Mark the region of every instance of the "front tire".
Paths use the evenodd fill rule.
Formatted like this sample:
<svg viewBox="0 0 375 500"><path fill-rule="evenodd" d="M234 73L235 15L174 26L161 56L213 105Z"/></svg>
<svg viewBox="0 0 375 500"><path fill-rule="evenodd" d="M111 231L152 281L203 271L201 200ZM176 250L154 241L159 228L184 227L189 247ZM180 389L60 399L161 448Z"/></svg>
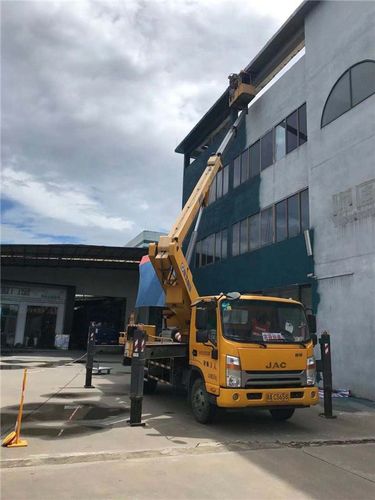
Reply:
<svg viewBox="0 0 375 500"><path fill-rule="evenodd" d="M276 409L270 410L271 415L274 420L279 421L284 421L292 417L294 413L295 409L293 408L286 408L284 409Z"/></svg>
<svg viewBox="0 0 375 500"><path fill-rule="evenodd" d="M205 388L204 382L201 378L197 378L194 382L192 386L191 393L191 405L193 413L195 418L199 423L206 424L212 422L216 412L216 406L212 404L209 400L209 396Z"/></svg>

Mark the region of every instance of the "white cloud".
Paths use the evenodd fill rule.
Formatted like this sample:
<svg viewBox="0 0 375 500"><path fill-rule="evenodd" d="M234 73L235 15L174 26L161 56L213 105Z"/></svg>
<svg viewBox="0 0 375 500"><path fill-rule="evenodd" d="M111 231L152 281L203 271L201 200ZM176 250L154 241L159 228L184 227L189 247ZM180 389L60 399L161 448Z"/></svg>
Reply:
<svg viewBox="0 0 375 500"><path fill-rule="evenodd" d="M105 2L2 2L2 107L4 183L3 193L19 204L4 214L3 221L10 239L15 243L42 235L40 239L62 235L75 237L84 242L121 245L143 229L169 229L181 208L183 158L172 151L221 94L227 85L227 75L246 66L299 3L291 0L283 2L254 0L234 3L230 0L128 0ZM21 227L26 216L28 226Z"/></svg>
<svg viewBox="0 0 375 500"><path fill-rule="evenodd" d="M80 190L75 186L37 180L33 176L22 171L16 171L8 166L2 173L2 182L3 194L7 197L27 207L36 214L46 216L49 218L82 227L88 226L119 231L132 228L134 222L118 217L112 217L101 213L101 208L98 202L90 198L87 194Z"/></svg>

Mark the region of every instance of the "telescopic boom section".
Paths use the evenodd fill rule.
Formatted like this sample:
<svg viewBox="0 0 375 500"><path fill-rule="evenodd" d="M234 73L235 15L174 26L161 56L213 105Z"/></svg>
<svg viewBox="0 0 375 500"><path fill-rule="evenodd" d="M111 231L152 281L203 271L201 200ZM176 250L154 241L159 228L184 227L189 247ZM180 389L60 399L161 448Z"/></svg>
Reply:
<svg viewBox="0 0 375 500"><path fill-rule="evenodd" d="M158 277L166 295L166 305L176 316L171 320L183 332L187 332L190 323L191 305L198 297L198 293L194 284L191 271L182 249L182 244L194 221L201 207L206 206L210 187L218 171L223 168L221 158L236 134L238 128L246 112L242 111L236 121L226 135L215 155L209 157L205 171L199 180L168 236L161 236L158 244L152 242L149 246L149 256Z"/></svg>

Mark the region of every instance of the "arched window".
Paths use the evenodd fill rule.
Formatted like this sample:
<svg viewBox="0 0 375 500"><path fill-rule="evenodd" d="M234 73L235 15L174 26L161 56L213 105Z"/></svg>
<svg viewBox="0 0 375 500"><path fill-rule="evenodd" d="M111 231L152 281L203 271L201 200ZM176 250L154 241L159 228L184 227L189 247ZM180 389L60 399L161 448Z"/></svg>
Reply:
<svg viewBox="0 0 375 500"><path fill-rule="evenodd" d="M323 110L321 122L321 127L323 127L336 119L344 113L361 102L368 97L375 93L375 61L371 60L365 60L352 66L339 78L333 87L328 97Z"/></svg>

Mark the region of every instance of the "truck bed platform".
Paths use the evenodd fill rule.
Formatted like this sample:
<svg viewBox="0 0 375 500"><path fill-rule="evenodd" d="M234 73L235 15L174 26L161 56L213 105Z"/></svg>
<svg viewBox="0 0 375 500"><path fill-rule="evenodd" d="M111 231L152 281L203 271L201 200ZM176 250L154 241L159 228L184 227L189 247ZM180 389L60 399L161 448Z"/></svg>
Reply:
<svg viewBox="0 0 375 500"><path fill-rule="evenodd" d="M180 357L187 357L188 353L188 343L180 343L169 341L164 342L147 342L145 348L145 359L158 359Z"/></svg>

